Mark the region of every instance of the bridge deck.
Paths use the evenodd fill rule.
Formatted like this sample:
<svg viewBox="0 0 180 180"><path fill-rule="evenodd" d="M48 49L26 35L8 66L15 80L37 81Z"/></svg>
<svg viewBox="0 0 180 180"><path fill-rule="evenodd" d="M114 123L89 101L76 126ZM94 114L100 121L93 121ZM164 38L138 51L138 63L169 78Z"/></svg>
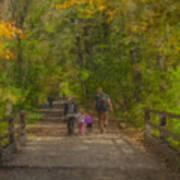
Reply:
<svg viewBox="0 0 180 180"><path fill-rule="evenodd" d="M25 147L20 148L17 154L13 155L4 165L4 167L0 170L1 180L43 180L59 179L66 180L122 180L161 180L176 179L176 177L169 177L163 169L161 169L161 165L157 162L153 156L141 150L132 143L127 137L115 130L103 135L99 134L97 130L91 135L80 137L82 136L76 136L70 137L66 136L66 128L64 123L50 123L48 124L37 125L29 129L29 133L32 133Z"/></svg>

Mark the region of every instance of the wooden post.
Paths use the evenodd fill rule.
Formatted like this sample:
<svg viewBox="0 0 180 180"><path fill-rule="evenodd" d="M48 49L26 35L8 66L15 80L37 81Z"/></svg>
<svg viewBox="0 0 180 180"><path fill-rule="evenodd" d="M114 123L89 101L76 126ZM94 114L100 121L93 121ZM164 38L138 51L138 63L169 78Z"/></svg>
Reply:
<svg viewBox="0 0 180 180"><path fill-rule="evenodd" d="M2 153L3 150L1 145L1 141L0 144L0 166L2 163L2 155L3 151Z"/></svg>
<svg viewBox="0 0 180 180"><path fill-rule="evenodd" d="M20 115L20 133L22 136L26 135L26 119L25 121L26 113L25 112L21 112Z"/></svg>
<svg viewBox="0 0 180 180"><path fill-rule="evenodd" d="M20 132L19 136L20 134L19 141L20 145L25 145L26 139L26 119L25 121L26 115L26 111L25 113L24 111L20 113Z"/></svg>
<svg viewBox="0 0 180 180"><path fill-rule="evenodd" d="M149 124L148 123L150 120L150 112L148 108L145 108L145 135L149 135L147 136L151 135L151 128Z"/></svg>
<svg viewBox="0 0 180 180"><path fill-rule="evenodd" d="M10 116L8 121L9 123L9 140L10 142L9 143L11 144L15 142L15 138L14 125L14 117L12 116Z"/></svg>
<svg viewBox="0 0 180 180"><path fill-rule="evenodd" d="M166 115L161 115L160 118L160 126L162 129L166 129L167 123L167 119ZM164 131L160 130L160 138L162 143L166 143L166 133L165 135Z"/></svg>

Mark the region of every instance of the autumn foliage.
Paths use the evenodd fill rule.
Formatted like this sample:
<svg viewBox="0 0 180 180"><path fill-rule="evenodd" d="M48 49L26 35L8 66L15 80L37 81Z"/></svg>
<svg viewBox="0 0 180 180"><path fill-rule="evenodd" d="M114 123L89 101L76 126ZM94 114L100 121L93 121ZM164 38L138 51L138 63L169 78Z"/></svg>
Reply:
<svg viewBox="0 0 180 180"><path fill-rule="evenodd" d="M83 18L91 18L99 12L104 14L107 18L107 22L111 22L116 14L116 9L112 7L108 0L67 0L63 2L65 3L57 4L55 6L56 8L61 9L65 9L69 8L74 7L85 17Z"/></svg>
<svg viewBox="0 0 180 180"><path fill-rule="evenodd" d="M6 22L2 20L0 20L0 58L4 58L9 59L13 57L15 55L7 48L7 44L8 42L13 40L16 36L16 35L20 34L18 35L22 34L22 31L19 29L15 27L15 23L13 22Z"/></svg>
<svg viewBox="0 0 180 180"><path fill-rule="evenodd" d="M15 56L16 61L0 61L0 93L3 97L7 97L14 105L31 109L40 103L46 102L47 97L54 95L56 98L59 93L69 94L73 94L81 104L90 104L96 92L96 88L100 86L110 95L114 104L116 116L120 120L134 123L139 126L143 126L143 121L144 113L143 108L147 106L153 109L165 110L171 112L180 113L180 104L179 100L180 94L180 24L179 20L180 4L180 0L72 0L47 0L29 1L23 0L19 1L13 0L8 2L14 3L14 14L12 14L12 5L8 8L6 17L14 15L14 22L10 22L0 21L0 59L10 59ZM173 128L174 132L179 132L180 124L178 121ZM23 31L16 28L16 24L23 29ZM5 99L0 104L5 107ZM28 9L27 2L30 2ZM27 40L20 40L27 37Z"/></svg>

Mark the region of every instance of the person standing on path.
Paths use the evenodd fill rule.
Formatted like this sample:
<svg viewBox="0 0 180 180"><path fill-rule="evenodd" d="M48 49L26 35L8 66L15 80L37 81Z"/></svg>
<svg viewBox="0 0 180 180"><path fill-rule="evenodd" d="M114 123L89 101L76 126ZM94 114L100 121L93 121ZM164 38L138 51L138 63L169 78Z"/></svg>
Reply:
<svg viewBox="0 0 180 180"><path fill-rule="evenodd" d="M93 107L97 113L99 121L99 125L100 127L101 133L104 133L105 127L109 126L108 125L108 113L110 109L111 113L113 111L113 107L110 97L105 93L104 93L102 88L98 88L97 93L97 94L94 99L93 106Z"/></svg>
<svg viewBox="0 0 180 180"><path fill-rule="evenodd" d="M54 100L52 96L50 96L48 97L49 107L52 108L53 108L53 102Z"/></svg>
<svg viewBox="0 0 180 180"><path fill-rule="evenodd" d="M75 102L75 100L74 100L72 95L69 95L67 101L65 102L64 109L64 114L66 117L67 125L68 133L69 135L73 135L74 134L74 130L75 122L77 111L77 106Z"/></svg>

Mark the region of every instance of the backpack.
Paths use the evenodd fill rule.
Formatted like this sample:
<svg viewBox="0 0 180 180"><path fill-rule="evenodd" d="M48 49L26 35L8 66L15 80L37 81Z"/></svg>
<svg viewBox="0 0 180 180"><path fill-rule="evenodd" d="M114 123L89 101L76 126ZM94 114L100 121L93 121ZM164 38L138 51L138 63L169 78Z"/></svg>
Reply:
<svg viewBox="0 0 180 180"><path fill-rule="evenodd" d="M101 94L103 95L97 95L96 98L96 109L99 111L105 111L109 110L108 97L106 94Z"/></svg>
<svg viewBox="0 0 180 180"><path fill-rule="evenodd" d="M68 112L66 113L71 114L75 112L75 106L73 102L69 102L71 103L68 103Z"/></svg>
<svg viewBox="0 0 180 180"><path fill-rule="evenodd" d="M75 117L76 115L76 106L74 102L73 101L69 101L67 104L66 115L68 117Z"/></svg>

